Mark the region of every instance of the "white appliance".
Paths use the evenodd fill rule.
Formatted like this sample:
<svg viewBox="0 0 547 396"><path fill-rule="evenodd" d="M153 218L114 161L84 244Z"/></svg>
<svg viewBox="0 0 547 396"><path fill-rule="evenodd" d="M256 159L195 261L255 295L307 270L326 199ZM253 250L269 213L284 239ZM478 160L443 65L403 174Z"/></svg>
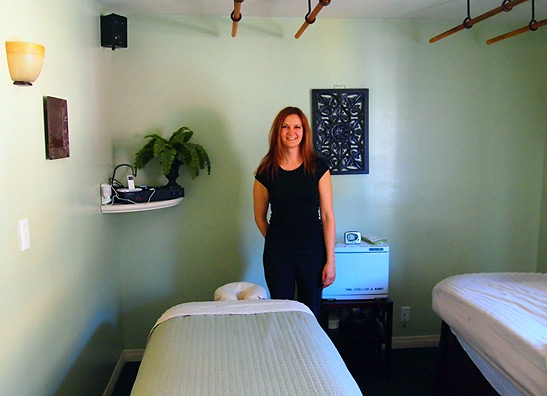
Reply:
<svg viewBox="0 0 547 396"><path fill-rule="evenodd" d="M330 300L344 300L365 299L386 298L388 294L389 270L389 247L386 243L372 244L362 242L358 244L351 245L336 243L335 248L336 270L336 278L333 284L323 290L322 298Z"/></svg>

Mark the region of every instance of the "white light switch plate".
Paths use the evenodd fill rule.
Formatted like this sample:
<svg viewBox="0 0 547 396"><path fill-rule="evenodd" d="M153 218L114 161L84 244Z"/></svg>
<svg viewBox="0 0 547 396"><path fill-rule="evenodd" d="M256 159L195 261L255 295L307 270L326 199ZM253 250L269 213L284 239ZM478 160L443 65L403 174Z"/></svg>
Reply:
<svg viewBox="0 0 547 396"><path fill-rule="evenodd" d="M23 251L27 250L30 246L30 240L29 223L28 218L24 218L26 219L19 220L18 224L19 228L19 232L20 250Z"/></svg>

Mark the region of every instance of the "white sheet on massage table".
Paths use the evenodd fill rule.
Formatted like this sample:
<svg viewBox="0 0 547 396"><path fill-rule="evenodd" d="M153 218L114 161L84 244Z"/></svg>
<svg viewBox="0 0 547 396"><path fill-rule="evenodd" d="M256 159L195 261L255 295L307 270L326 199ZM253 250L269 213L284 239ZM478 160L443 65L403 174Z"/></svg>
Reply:
<svg viewBox="0 0 547 396"><path fill-rule="evenodd" d="M437 284L433 290L433 309L453 330L461 338L509 380L525 395L547 395L547 274L537 273L478 273L459 275L447 278Z"/></svg>
<svg viewBox="0 0 547 396"><path fill-rule="evenodd" d="M358 386L345 365L338 352L309 309L302 304L292 301L260 300L243 300L239 301L222 301L182 304L170 309L159 319L152 332L131 395L136 396L259 396L362 396Z"/></svg>

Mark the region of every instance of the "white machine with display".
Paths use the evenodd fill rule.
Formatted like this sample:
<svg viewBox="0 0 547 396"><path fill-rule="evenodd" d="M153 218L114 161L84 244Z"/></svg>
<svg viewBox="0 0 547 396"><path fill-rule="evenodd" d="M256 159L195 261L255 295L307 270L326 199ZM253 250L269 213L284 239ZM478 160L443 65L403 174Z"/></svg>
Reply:
<svg viewBox="0 0 547 396"><path fill-rule="evenodd" d="M335 248L336 266L336 278L334 283L327 288L323 289L322 298L330 300L346 300L367 299L384 298L388 297L389 267L389 247L386 243L370 244L363 242L359 244L336 244Z"/></svg>

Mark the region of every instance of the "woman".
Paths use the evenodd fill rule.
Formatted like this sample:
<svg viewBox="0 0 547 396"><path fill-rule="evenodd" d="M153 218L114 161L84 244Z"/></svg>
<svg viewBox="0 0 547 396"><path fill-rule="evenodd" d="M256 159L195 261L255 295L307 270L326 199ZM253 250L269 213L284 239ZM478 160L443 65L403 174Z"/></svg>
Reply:
<svg viewBox="0 0 547 396"><path fill-rule="evenodd" d="M272 124L269 139L269 150L256 171L253 194L255 222L265 239L263 258L265 278L272 299L294 299L296 282L298 300L307 305L318 318L320 308L322 289L332 284L336 276L334 248L335 242L335 222L333 210L331 177L326 161L314 153L310 126L304 113L297 107L286 107L278 113ZM268 224L267 213L271 204L271 216Z"/></svg>

